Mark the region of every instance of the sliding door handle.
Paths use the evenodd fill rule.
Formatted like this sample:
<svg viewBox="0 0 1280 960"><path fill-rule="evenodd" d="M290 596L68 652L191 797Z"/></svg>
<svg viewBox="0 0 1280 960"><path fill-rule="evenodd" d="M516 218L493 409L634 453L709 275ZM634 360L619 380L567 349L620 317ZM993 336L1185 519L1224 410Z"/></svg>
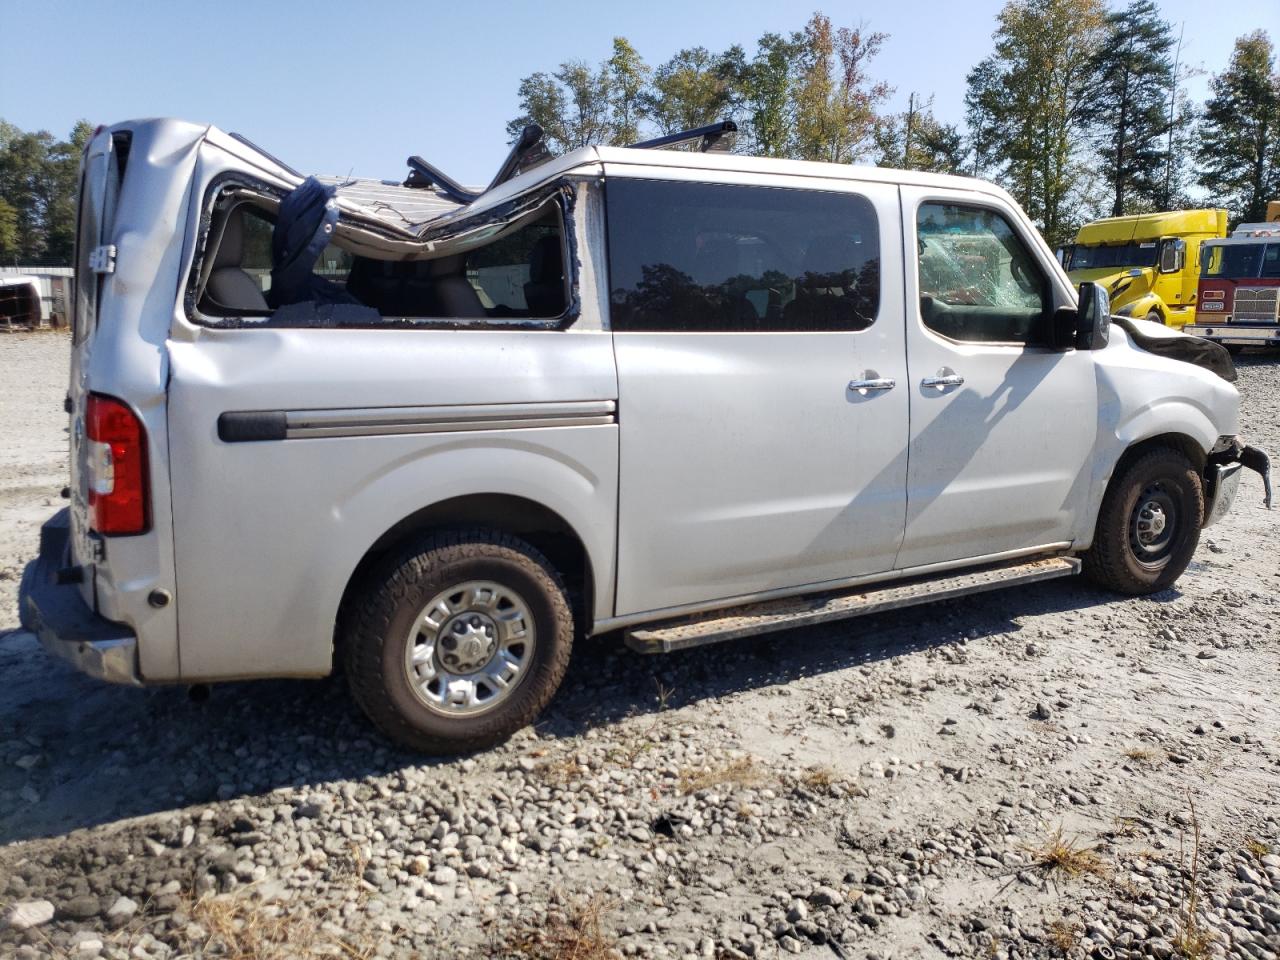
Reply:
<svg viewBox="0 0 1280 960"><path fill-rule="evenodd" d="M866 397L869 393L891 390L896 384L896 380L891 378L852 379L848 385L848 389Z"/></svg>

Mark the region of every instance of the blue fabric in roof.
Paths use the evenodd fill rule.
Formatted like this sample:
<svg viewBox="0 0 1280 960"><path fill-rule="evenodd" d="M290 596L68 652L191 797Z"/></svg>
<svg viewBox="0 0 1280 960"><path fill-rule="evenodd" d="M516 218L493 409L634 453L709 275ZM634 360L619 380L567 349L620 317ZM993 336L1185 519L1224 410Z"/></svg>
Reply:
<svg viewBox="0 0 1280 960"><path fill-rule="evenodd" d="M330 241L339 218L335 187L321 183L316 177L310 177L285 197L280 206L272 239L272 280L267 302L274 308L289 304L309 301L324 304L352 304L358 302L340 285L315 275L313 269L318 258Z"/></svg>

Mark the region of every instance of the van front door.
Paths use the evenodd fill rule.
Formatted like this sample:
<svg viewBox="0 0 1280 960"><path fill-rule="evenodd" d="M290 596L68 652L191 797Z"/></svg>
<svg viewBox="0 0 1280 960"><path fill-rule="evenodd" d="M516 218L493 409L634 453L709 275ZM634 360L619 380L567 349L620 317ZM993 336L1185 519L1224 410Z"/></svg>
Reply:
<svg viewBox="0 0 1280 960"><path fill-rule="evenodd" d="M753 177L751 184L700 183L693 171L606 166L612 328L619 380L620 479L617 611L618 616L763 593L890 570L903 534L907 424L899 214L895 187L877 184Z"/></svg>
<svg viewBox="0 0 1280 960"><path fill-rule="evenodd" d="M1089 494L1090 462L1097 424L1097 393L1091 352L1052 350L1048 344L1048 322L1053 309L1068 302L1068 288L1054 280L1051 254L1016 211L996 198L904 187L902 193L906 247L914 261L907 271L907 337L911 435L906 534L896 567L908 568L1072 541Z"/></svg>

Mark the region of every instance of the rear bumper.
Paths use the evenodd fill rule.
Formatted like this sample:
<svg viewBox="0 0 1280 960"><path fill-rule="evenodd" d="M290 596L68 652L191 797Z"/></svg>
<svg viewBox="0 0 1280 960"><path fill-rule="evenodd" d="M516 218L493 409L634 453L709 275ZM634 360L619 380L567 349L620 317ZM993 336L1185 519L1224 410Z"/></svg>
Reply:
<svg viewBox="0 0 1280 960"><path fill-rule="evenodd" d="M25 569L20 588L19 607L22 625L36 635L47 651L69 662L82 672L107 682L136 685L141 683L137 653L137 637L130 627L99 617L84 601L76 584L59 583L58 572L68 564L69 510L63 509L42 526L39 555Z"/></svg>
<svg viewBox="0 0 1280 960"><path fill-rule="evenodd" d="M1185 326L1183 332L1219 343L1249 346L1280 346L1280 325L1248 325L1229 323L1215 323L1199 321Z"/></svg>

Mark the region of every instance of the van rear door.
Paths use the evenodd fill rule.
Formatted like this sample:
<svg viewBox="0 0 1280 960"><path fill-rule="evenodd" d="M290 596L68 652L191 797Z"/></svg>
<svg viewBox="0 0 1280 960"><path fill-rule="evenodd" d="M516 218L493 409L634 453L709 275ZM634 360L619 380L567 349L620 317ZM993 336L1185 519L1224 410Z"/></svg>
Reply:
<svg viewBox="0 0 1280 960"><path fill-rule="evenodd" d="M70 415L70 461L71 539L72 561L82 567L81 592L87 603L94 607L94 568L98 554L89 530L88 502L88 445L85 441L85 411L89 387L87 373L97 331L98 310L104 278L114 267L113 250L104 241L110 234L110 223L114 216L119 185L119 165L115 140L111 131L101 127L85 147L82 164L77 225L75 293L73 312L71 364L67 408Z"/></svg>

